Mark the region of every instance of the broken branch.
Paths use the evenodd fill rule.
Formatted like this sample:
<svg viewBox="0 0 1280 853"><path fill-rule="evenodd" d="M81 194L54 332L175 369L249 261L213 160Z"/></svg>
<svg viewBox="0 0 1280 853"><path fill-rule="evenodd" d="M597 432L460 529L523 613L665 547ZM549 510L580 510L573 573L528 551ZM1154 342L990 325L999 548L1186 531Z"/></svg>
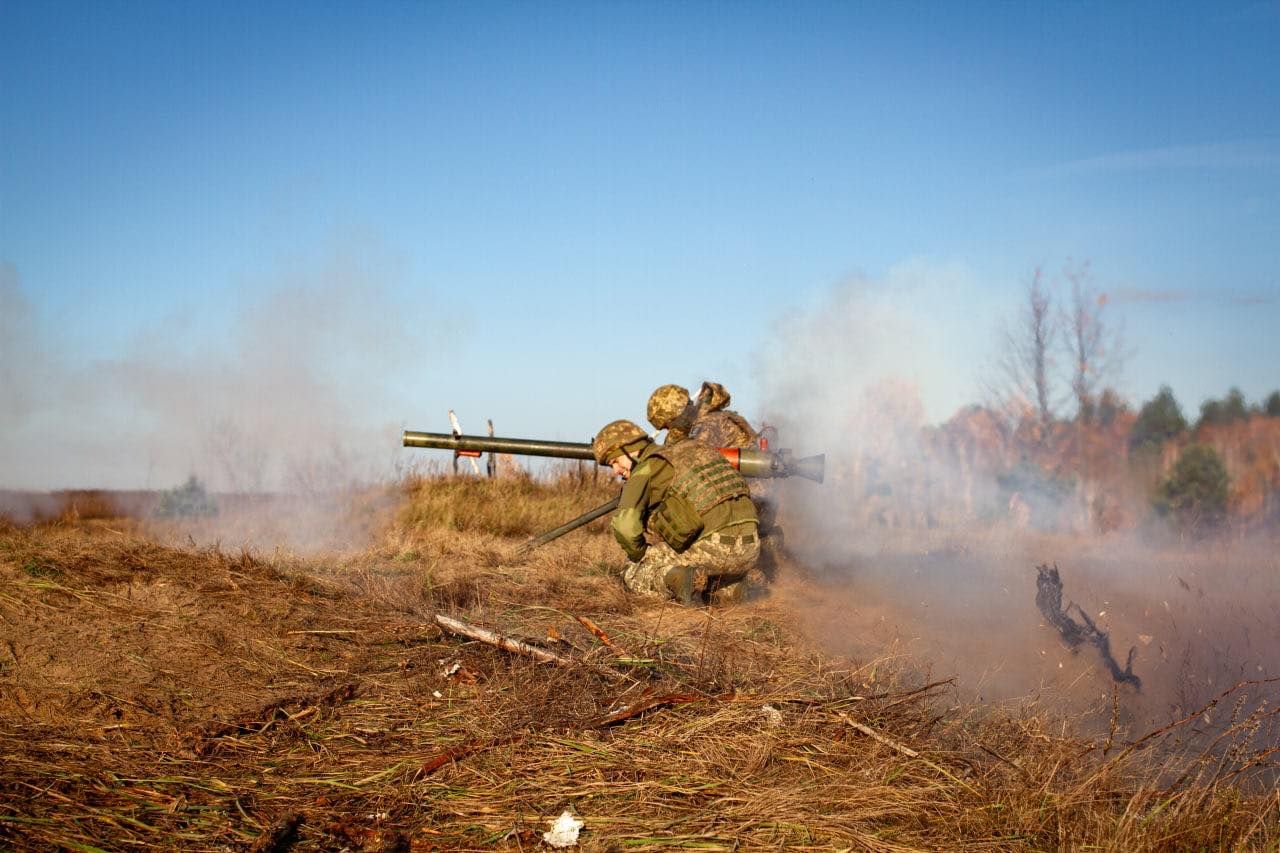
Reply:
<svg viewBox="0 0 1280 853"><path fill-rule="evenodd" d="M604 645L616 654L623 656L627 656L626 652L615 644L603 629L587 617L581 616L576 616L577 621L590 632Z"/></svg>
<svg viewBox="0 0 1280 853"><path fill-rule="evenodd" d="M972 786L957 777L943 767L928 759L923 757L916 751L881 734L870 727L853 719L843 712L839 712L839 716L848 726L899 753L904 756L922 763L973 793L978 793Z"/></svg>
<svg viewBox="0 0 1280 853"><path fill-rule="evenodd" d="M544 663L550 663L563 667L582 666L605 677L619 680L628 679L627 675L608 668L596 666L559 655L525 642L508 637L500 633L437 614L434 619L440 627L451 633L486 643L508 652L527 656Z"/></svg>
<svg viewBox="0 0 1280 853"><path fill-rule="evenodd" d="M486 643L509 652L524 655L545 663L551 663L566 667L574 665L574 661L524 642L506 636L497 632L482 628L442 615L436 614L435 620L439 626L451 633Z"/></svg>

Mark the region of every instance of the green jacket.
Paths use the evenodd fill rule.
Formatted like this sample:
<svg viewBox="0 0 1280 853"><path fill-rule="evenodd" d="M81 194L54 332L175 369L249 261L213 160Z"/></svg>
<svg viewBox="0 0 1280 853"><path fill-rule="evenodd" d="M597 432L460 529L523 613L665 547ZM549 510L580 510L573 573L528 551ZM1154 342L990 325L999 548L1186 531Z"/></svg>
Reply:
<svg viewBox="0 0 1280 853"><path fill-rule="evenodd" d="M637 561L643 557L648 547L645 534L651 514L661 505L674 478L675 469L668 461L654 454L663 451L663 446L651 443L637 454L637 461L622 491L618 508L612 516L611 527L615 537L630 560ZM740 497L715 505L702 516L704 527L699 539L732 526L757 523L756 511L749 497Z"/></svg>

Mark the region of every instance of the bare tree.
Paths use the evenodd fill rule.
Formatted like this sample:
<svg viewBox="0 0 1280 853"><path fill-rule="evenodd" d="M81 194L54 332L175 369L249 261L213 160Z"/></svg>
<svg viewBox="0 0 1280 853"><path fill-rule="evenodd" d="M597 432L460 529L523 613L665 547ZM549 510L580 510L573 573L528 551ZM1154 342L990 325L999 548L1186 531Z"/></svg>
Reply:
<svg viewBox="0 0 1280 853"><path fill-rule="evenodd" d="M267 453L265 448L255 442L230 417L222 417L214 423L205 437L206 449L221 469L228 489L233 492L261 492L264 487L267 463Z"/></svg>
<svg viewBox="0 0 1280 853"><path fill-rule="evenodd" d="M1063 348L1071 366L1070 383L1072 397L1076 404L1076 417L1079 422L1090 421L1096 408L1100 389L1122 369L1124 359L1122 327L1110 325L1105 313L1107 298L1090 285L1091 272L1086 262L1077 266L1067 265L1063 274L1070 287L1070 301L1063 313L1061 322L1066 331Z"/></svg>
<svg viewBox="0 0 1280 853"><path fill-rule="evenodd" d="M1069 360L1071 394L1076 404L1074 439L1077 470L1076 489L1079 511L1077 522L1079 529L1089 529L1097 516L1100 486L1095 476L1095 460L1089 450L1087 434L1098 417L1099 394L1105 383L1120 372L1124 359L1121 328L1110 324L1105 312L1108 300L1092 286L1089 263L1077 265L1067 264L1062 274L1069 286L1069 302L1061 318L1066 333L1062 348Z"/></svg>
<svg viewBox="0 0 1280 853"><path fill-rule="evenodd" d="M1010 418L1016 422L1032 412L1044 435L1054 418L1053 355L1060 333L1060 316L1054 309L1053 300L1046 287L1041 269L1037 267L1027 285L1024 300L1014 321L1003 328L1001 348L996 365L998 377L993 395Z"/></svg>

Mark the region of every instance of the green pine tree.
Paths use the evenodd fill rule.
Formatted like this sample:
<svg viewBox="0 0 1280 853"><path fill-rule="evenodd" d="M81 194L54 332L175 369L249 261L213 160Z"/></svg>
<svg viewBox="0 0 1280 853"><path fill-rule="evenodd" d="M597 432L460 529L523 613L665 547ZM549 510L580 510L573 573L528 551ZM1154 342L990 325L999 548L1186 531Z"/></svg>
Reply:
<svg viewBox="0 0 1280 853"><path fill-rule="evenodd" d="M1204 532L1220 525L1226 520L1229 480L1222 458L1211 446L1196 443L1185 449L1167 478L1160 485L1155 503L1157 512L1173 521L1177 527L1185 532L1194 533Z"/></svg>
<svg viewBox="0 0 1280 853"><path fill-rule="evenodd" d="M1158 395L1143 405L1130 433L1129 444L1131 449L1158 452L1165 442L1176 437L1187 430L1187 422L1169 386L1161 386Z"/></svg>

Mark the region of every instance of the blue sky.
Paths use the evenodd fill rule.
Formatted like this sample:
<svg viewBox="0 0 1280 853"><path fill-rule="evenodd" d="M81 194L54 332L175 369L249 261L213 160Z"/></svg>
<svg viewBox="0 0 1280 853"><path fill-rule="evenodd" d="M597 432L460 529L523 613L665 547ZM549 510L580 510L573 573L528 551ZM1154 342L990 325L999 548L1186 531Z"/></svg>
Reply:
<svg viewBox="0 0 1280 853"><path fill-rule="evenodd" d="M0 349L20 416L2 422L11 454L29 461L14 485L41 480L33 463L60 422L109 421L120 439L169 432L170 389L204 382L227 396L190 392L187 404L289 412L307 388L236 379L269 372L280 352L248 338L248 328L308 354L304 385L360 408L332 415L346 423L445 428L444 410L457 408L465 427L493 416L504 432L582 438L614 416L641 417L647 392L662 382L721 378L748 416L767 410L774 396L758 360L778 350L779 318L849 307L839 290L861 277L910 318L901 353L876 354L917 384L929 417L940 420L973 399L1001 317L1011 313L1032 270L1088 261L1132 352L1118 384L1139 402L1167 381L1188 409L1236 384L1253 400L1280 386L1280 3L739 3L63 3L0 1L0 255L11 295L0 299ZM124 484L141 462L93 473L104 444L65 472L48 460L54 485ZM40 358L40 385L15 391L14 363ZM161 465L197 465L195 456L163 452ZM336 406L295 407L323 419Z"/></svg>

